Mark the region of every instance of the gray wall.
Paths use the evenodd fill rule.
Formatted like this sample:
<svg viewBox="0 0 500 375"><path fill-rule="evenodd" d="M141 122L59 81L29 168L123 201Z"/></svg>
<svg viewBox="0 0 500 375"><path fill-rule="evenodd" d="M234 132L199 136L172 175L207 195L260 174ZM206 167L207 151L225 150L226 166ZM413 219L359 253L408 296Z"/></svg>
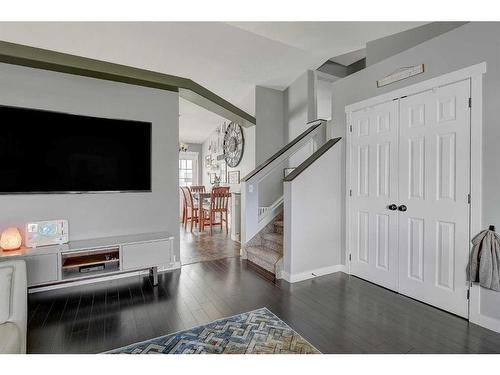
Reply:
<svg viewBox="0 0 500 375"><path fill-rule="evenodd" d="M500 23L474 23L466 24L356 73L333 83L333 104L334 135L345 136L346 131L345 116L345 106L387 92L485 61L487 62L487 72L484 77L483 96L483 213L482 221L483 227L493 223L500 228L500 196L499 192L500 182L500 150L497 143L500 138L500 126L498 118L498 106L500 102L500 63L499 59L500 39ZM401 67L413 65L423 62L426 66L426 73L377 89L376 80L383 77ZM497 293L481 290L481 313L500 320L500 300ZM341 255L342 261L345 265L345 251ZM343 181L345 181L345 170L343 170ZM345 205L341 213L345 216Z"/></svg>
<svg viewBox="0 0 500 375"><path fill-rule="evenodd" d="M260 165L282 147L285 145L285 122L284 99L284 92L279 90L258 86L256 86L255 99L256 127L255 133L256 139L256 165Z"/></svg>
<svg viewBox="0 0 500 375"><path fill-rule="evenodd" d="M308 128L307 122L320 118L331 119L331 83L337 78L325 73L307 70L283 91L256 86L256 157L258 165L270 157L283 146L291 141ZM311 141L265 179L260 182L259 195L259 206L264 207L268 206L275 202L283 193L283 185L282 181L284 167L296 167L313 152L313 142Z"/></svg>
<svg viewBox="0 0 500 375"><path fill-rule="evenodd" d="M299 276L304 279L304 274L316 274L320 275L333 272L340 263L339 255L341 248L341 219L338 213L344 198L341 194L341 182L338 177L341 171L342 150L337 143L291 182L285 182L285 194L284 209L287 214L285 218L285 233L290 234L285 236L284 269L291 277L292 281Z"/></svg>
<svg viewBox="0 0 500 375"><path fill-rule="evenodd" d="M286 142L288 143L301 133L307 128L307 122L316 119L316 112L314 96L314 73L315 72L308 70L293 82L285 91L285 130Z"/></svg>
<svg viewBox="0 0 500 375"><path fill-rule="evenodd" d="M315 74L315 91L316 113L316 118L325 120L330 121L332 116L331 110L332 96L332 83L340 78L328 74L316 71Z"/></svg>
<svg viewBox="0 0 500 375"><path fill-rule="evenodd" d="M189 152L197 152L198 154L198 184L202 185L203 181L203 177L202 148L202 144L188 143L186 143Z"/></svg>
<svg viewBox="0 0 500 375"><path fill-rule="evenodd" d="M175 249L179 260L178 191L178 98L177 93L34 69L4 64L0 64L0 103L5 105L20 106L102 117L148 121L153 123L152 152L152 193L94 194L68 195L8 195L0 196L0 228L12 225L22 227L27 221L54 219L68 219L70 227L70 240L131 234L144 232L167 231L175 236ZM0 122L0 132L2 126L9 125ZM26 165L26 174L30 170Z"/></svg>
<svg viewBox="0 0 500 375"><path fill-rule="evenodd" d="M382 38L371 41L366 44L366 66L372 65L415 46L426 41L460 26L464 25L467 22L434 22L419 27L408 30Z"/></svg>
<svg viewBox="0 0 500 375"><path fill-rule="evenodd" d="M299 77L284 91L256 86L256 165L260 164L266 160L282 147L304 131L307 127L307 122L316 118L315 76L313 71L306 71ZM279 168L261 182L259 189L259 206L268 207L283 195L283 172L285 167L296 167L312 153L312 142L300 150Z"/></svg>
<svg viewBox="0 0 500 375"><path fill-rule="evenodd" d="M285 135L286 143L291 141L307 129L307 122L311 121L316 119L315 86L315 79L313 71L308 70L289 86L285 91ZM296 167L312 153L312 141L309 147L305 147L290 158L290 167Z"/></svg>
<svg viewBox="0 0 500 375"><path fill-rule="evenodd" d="M285 137L285 92L279 90L258 86L255 93L256 97L256 166L261 164L274 154L287 143ZM273 172L276 176L269 177L262 181L259 191L259 206L270 206L283 192L283 185L282 180L283 172L283 168L279 168Z"/></svg>

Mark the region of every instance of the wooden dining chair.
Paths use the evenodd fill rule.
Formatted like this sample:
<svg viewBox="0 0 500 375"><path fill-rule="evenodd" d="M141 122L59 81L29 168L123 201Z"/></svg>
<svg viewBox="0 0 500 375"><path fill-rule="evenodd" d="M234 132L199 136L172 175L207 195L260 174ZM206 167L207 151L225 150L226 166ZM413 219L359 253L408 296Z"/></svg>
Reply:
<svg viewBox="0 0 500 375"><path fill-rule="evenodd" d="M192 193L204 193L206 190L204 185L199 185L197 186L192 186L189 188Z"/></svg>
<svg viewBox="0 0 500 375"><path fill-rule="evenodd" d="M208 224L210 227L210 236L213 233L212 228L216 225L220 225L222 231L223 222L225 223L226 229L226 236L228 233L228 209L229 199L232 195L226 189L214 188L211 193L209 203L201 207L200 220L200 231L204 231L206 225ZM219 213L219 222L216 222L216 217Z"/></svg>
<svg viewBox="0 0 500 375"><path fill-rule="evenodd" d="M183 188L181 186L180 189L180 197L182 201L182 213L181 222L183 226L185 223L186 218L187 214L187 203L185 193Z"/></svg>
<svg viewBox="0 0 500 375"><path fill-rule="evenodd" d="M217 192L222 192L229 193L230 187L222 187L218 186L216 187L212 187L212 192L216 191Z"/></svg>
<svg viewBox="0 0 500 375"><path fill-rule="evenodd" d="M187 224L190 220L190 231L193 232L193 223L199 224L200 212L198 204L194 203L193 197L191 192L188 187L181 187L185 197L186 205L186 211L184 225L185 229L187 229Z"/></svg>

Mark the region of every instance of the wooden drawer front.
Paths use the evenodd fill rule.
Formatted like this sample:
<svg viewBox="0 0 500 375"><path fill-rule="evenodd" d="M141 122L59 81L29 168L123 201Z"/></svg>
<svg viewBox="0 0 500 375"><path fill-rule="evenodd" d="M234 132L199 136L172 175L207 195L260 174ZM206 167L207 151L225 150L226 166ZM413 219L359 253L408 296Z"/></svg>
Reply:
<svg viewBox="0 0 500 375"><path fill-rule="evenodd" d="M156 242L132 244L122 246L122 264L123 270L141 269L156 266L167 264L171 263L171 254L170 241L156 241Z"/></svg>
<svg viewBox="0 0 500 375"><path fill-rule="evenodd" d="M26 263L27 271L28 286L33 286L58 281L58 254L48 254L44 255L29 256L24 258Z"/></svg>

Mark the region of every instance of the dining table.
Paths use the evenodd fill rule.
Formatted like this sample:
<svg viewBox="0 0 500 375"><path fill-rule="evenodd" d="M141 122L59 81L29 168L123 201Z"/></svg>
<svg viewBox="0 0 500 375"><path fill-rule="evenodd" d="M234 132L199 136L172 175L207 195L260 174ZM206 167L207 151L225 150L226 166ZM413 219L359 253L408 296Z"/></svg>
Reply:
<svg viewBox="0 0 500 375"><path fill-rule="evenodd" d="M196 202L200 202L201 201L204 203L209 203L210 197L211 197L211 193L209 192L193 192L192 194L193 198Z"/></svg>

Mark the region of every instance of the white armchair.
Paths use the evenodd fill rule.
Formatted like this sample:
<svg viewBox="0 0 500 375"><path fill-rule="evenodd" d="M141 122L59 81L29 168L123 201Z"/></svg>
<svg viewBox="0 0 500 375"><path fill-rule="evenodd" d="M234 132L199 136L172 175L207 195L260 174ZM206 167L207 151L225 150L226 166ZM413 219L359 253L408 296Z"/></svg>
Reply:
<svg viewBox="0 0 500 375"><path fill-rule="evenodd" d="M26 353L27 325L27 283L26 266L24 260L0 261L0 354L19 354Z"/></svg>

